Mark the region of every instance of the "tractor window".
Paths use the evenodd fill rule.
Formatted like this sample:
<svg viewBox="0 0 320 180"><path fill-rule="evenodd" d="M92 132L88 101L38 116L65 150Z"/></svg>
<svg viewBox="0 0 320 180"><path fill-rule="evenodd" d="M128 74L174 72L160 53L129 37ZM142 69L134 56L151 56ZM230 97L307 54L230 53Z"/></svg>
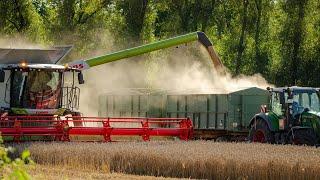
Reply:
<svg viewBox="0 0 320 180"><path fill-rule="evenodd" d="M301 106L305 108L309 108L311 106L310 103L309 95L307 93L303 93L302 95L301 93L300 99L301 97L301 101L299 102L301 102Z"/></svg>
<svg viewBox="0 0 320 180"><path fill-rule="evenodd" d="M275 93L275 91L272 95L272 111L279 116L283 115L282 114L282 106L280 102L280 95L279 93Z"/></svg>
<svg viewBox="0 0 320 180"><path fill-rule="evenodd" d="M318 112L320 111L320 107L318 106L320 106L319 97L317 93L313 93L310 95L311 105L311 110L317 111Z"/></svg>
<svg viewBox="0 0 320 180"><path fill-rule="evenodd" d="M312 92L310 93L303 93L295 94L293 100L298 103L301 108L307 108L313 111L319 111L319 97L316 92Z"/></svg>

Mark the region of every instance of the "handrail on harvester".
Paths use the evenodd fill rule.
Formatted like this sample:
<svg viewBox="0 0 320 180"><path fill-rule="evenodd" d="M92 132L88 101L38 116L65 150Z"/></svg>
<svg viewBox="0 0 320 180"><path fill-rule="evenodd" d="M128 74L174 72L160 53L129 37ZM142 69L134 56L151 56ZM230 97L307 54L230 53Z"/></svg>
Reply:
<svg viewBox="0 0 320 180"><path fill-rule="evenodd" d="M40 136L49 136L53 137L52 140L61 141L70 141L70 136L75 136L79 135L84 136L91 136L96 135L103 136L105 142L111 142L111 136L128 136L141 136L144 141L149 141L151 136L174 136L178 137L182 140L188 140L192 138L193 134L193 128L191 119L187 118L127 118L123 117L119 118L99 117L63 117L58 116L54 117L50 116L9 116L0 118L0 131L2 136L8 136L13 138L15 142L23 141L23 137ZM83 122L85 126L76 126L76 122Z"/></svg>

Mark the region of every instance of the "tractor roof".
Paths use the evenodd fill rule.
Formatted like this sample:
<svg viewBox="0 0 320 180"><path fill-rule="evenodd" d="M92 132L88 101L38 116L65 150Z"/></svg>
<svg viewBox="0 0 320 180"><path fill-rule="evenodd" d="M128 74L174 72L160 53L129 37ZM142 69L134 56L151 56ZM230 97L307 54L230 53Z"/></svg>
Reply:
<svg viewBox="0 0 320 180"><path fill-rule="evenodd" d="M288 88L289 89L293 92L296 93L302 93L315 92L317 91L316 88L308 87L303 87L293 86L291 87L284 87L272 88L272 91L275 92L286 92Z"/></svg>
<svg viewBox="0 0 320 180"><path fill-rule="evenodd" d="M72 46L58 46L60 47L56 47L45 49L12 49L0 48L0 64L17 64L22 62L20 61L24 61L30 64L55 64L59 62L61 60L69 53L72 48Z"/></svg>

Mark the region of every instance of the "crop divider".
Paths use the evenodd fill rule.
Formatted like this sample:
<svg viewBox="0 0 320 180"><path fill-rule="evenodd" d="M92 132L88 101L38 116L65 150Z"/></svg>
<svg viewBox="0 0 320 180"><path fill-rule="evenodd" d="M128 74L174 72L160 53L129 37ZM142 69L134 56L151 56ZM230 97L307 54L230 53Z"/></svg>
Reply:
<svg viewBox="0 0 320 180"><path fill-rule="evenodd" d="M15 140L13 141L20 142L20 136L22 135L21 128L21 122L19 120L15 119L13 123L15 124L13 125L16 131L16 133L13 138Z"/></svg>
<svg viewBox="0 0 320 180"><path fill-rule="evenodd" d="M192 138L193 128L191 119L187 118L123 118L125 117L118 118L80 117L82 116L74 117L66 117L62 118L58 116L8 116L5 118L0 117L0 131L2 136L11 136L14 142L20 142L25 135L26 137L39 136L52 137L48 140L61 141L70 141L72 136L102 136L104 142L112 142L112 136L141 136L143 141L150 141L150 136L175 136L182 140L188 140ZM78 126L79 122L83 123L87 126ZM163 128L163 124L167 124L169 125ZM135 125L140 124L138 127ZM125 125L127 126L120 126Z"/></svg>
<svg viewBox="0 0 320 180"><path fill-rule="evenodd" d="M103 124L104 132L103 131L104 137L104 141L107 142L111 142L111 134L112 128L110 126L110 120L108 116L107 121L103 120Z"/></svg>
<svg viewBox="0 0 320 180"><path fill-rule="evenodd" d="M148 119L147 117L146 120L142 120L141 123L143 130L142 139L145 141L150 141L150 135L149 131L150 131Z"/></svg>

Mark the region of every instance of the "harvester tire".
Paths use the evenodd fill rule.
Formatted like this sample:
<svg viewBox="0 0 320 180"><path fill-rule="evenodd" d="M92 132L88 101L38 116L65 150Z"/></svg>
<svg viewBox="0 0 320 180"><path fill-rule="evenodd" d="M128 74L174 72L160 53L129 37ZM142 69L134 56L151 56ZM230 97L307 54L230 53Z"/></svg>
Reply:
<svg viewBox="0 0 320 180"><path fill-rule="evenodd" d="M265 121L261 119L257 119L251 126L251 128L249 132L249 136L248 138L250 142L268 143L274 143L274 136L270 129Z"/></svg>
<svg viewBox="0 0 320 180"><path fill-rule="evenodd" d="M302 145L304 145L313 146L317 144L317 136L313 130L311 129L296 129L292 131L290 131L288 141L289 144Z"/></svg>

